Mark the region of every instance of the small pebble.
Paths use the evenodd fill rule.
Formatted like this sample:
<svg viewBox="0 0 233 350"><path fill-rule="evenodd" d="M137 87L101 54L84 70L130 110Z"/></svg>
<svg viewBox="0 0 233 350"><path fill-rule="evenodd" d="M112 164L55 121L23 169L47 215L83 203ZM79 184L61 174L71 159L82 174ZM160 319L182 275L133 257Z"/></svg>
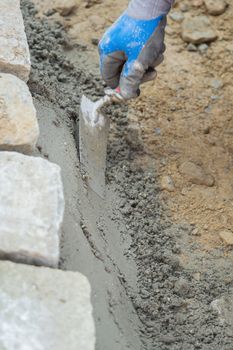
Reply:
<svg viewBox="0 0 233 350"><path fill-rule="evenodd" d="M194 44L190 43L187 45L187 50L191 52L196 52L197 50L197 48Z"/></svg>
<svg viewBox="0 0 233 350"><path fill-rule="evenodd" d="M180 12L172 12L169 16L172 20L179 23L183 21L184 19L184 15Z"/></svg>
<svg viewBox="0 0 233 350"><path fill-rule="evenodd" d="M217 90L218 89L222 88L223 86L223 84L221 80L217 79L213 79L211 82L211 87Z"/></svg>
<svg viewBox="0 0 233 350"><path fill-rule="evenodd" d="M182 3L180 5L180 9L182 12L186 12L190 9L189 8L188 4Z"/></svg>
<svg viewBox="0 0 233 350"><path fill-rule="evenodd" d="M91 41L93 45L98 46L99 42L99 39L97 38L92 38Z"/></svg>
<svg viewBox="0 0 233 350"><path fill-rule="evenodd" d="M225 12L226 8L227 8L227 4L225 0L204 0L206 8L208 13L214 16L216 16L220 15Z"/></svg>
<svg viewBox="0 0 233 350"><path fill-rule="evenodd" d="M159 136L161 133L161 128L155 128L154 130L155 134Z"/></svg>
<svg viewBox="0 0 233 350"><path fill-rule="evenodd" d="M232 246L233 244L233 233L230 231L224 230L226 231L221 231L219 234L220 237L226 245Z"/></svg>
<svg viewBox="0 0 233 350"><path fill-rule="evenodd" d="M175 189L174 183L172 178L170 177L172 176L163 176L161 180L161 188L164 190L166 190L170 192L173 192Z"/></svg>
<svg viewBox="0 0 233 350"><path fill-rule="evenodd" d="M198 51L201 53L204 53L208 50L209 46L207 44L203 43L204 44L200 44L198 47Z"/></svg>

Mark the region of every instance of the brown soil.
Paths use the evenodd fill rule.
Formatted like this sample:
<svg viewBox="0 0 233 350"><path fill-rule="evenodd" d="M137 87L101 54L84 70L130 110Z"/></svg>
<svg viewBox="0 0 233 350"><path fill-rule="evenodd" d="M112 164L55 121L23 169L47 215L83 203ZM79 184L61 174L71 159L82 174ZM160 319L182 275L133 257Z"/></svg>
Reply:
<svg viewBox="0 0 233 350"><path fill-rule="evenodd" d="M232 20L233 8L231 7L221 17L211 17L211 21L218 32L219 38L216 42L212 43L205 56L195 52L188 52L180 36L180 25L170 21L169 24L172 34L167 37L167 51L165 63L159 70L159 76L156 82L146 86L140 99L133 104L139 118L143 134L144 142L150 153L160 164L160 176L171 175L175 185L175 192L163 193L164 198L167 202L177 222L186 221L197 226L198 230L198 240L202 241L205 248L221 244L219 236L219 231L226 229L232 230L232 219L233 215L232 200L233 195L232 180L233 171L232 154L233 149L232 132L233 123L232 80L233 75L232 58L232 46L230 42L232 35ZM214 177L215 183L213 187L207 187L190 183L179 173L179 166L186 161L191 161L201 166L208 173ZM195 14L206 13L203 6L197 9L192 8L191 13ZM216 89L213 87L215 80L219 81L220 87Z"/></svg>

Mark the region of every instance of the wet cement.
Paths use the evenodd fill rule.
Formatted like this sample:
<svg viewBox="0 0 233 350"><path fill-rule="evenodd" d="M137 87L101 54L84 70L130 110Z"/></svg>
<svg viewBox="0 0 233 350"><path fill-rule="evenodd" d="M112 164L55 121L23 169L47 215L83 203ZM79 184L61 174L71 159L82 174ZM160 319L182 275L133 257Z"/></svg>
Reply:
<svg viewBox="0 0 233 350"><path fill-rule="evenodd" d="M231 261L224 258L222 249L215 250L207 256L191 239L193 227L187 224L173 225L170 221L165 204L160 202L159 195L160 189L156 181L156 163L150 162L146 169L138 165L137 159L143 155L142 147L132 148L127 141L128 120L127 115L127 107L114 106L106 112L110 115L112 125L109 145L107 175L107 194L106 201L102 201L94 194L87 191L81 178L75 140L75 125L78 114L81 94L86 93L94 100L103 95L103 88L100 79L94 69L90 72L91 65L84 47L72 47L59 24L55 24L35 18L35 9L28 1L22 0L22 6L32 58L32 72L29 83L37 110L41 132L37 153L61 165L66 201L66 209L62 235L60 268L80 271L88 277L92 286L92 297L97 333L97 349L128 349L183 350L202 349L206 350L219 349L228 350L232 349L232 324L220 322L218 314L211 305L214 300L233 291L233 280L230 274ZM182 258L188 256L184 263Z"/></svg>

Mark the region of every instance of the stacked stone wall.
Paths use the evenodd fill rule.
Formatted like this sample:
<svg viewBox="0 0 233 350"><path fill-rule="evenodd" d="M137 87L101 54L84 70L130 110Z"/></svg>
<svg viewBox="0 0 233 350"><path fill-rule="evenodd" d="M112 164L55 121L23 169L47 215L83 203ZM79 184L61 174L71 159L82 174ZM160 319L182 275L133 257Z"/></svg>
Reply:
<svg viewBox="0 0 233 350"><path fill-rule="evenodd" d="M0 29L1 33L0 46L0 260L0 348L7 350L19 349L94 350L95 334L90 297L91 292L89 282L83 275L73 272L58 271L60 232L64 210L64 198L60 166L39 157L32 156L39 136L39 128L32 97L27 85L30 72L30 55L19 0L0 0Z"/></svg>

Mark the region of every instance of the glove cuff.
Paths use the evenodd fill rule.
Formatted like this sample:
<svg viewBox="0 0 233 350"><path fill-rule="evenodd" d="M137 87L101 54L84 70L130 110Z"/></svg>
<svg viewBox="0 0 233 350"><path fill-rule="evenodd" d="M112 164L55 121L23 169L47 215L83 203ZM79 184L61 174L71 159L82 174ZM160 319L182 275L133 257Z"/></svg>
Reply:
<svg viewBox="0 0 233 350"><path fill-rule="evenodd" d="M160 16L166 16L175 0L131 0L127 9L126 12L129 16L137 19L148 20L154 19Z"/></svg>

